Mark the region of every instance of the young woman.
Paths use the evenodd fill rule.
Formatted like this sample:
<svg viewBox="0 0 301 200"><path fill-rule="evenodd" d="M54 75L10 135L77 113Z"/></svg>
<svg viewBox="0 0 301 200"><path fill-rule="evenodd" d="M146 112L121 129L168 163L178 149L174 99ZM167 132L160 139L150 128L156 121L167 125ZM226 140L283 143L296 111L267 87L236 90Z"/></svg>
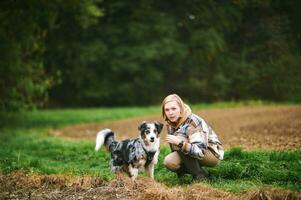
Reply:
<svg viewBox="0 0 301 200"><path fill-rule="evenodd" d="M167 124L168 136L167 134L166 140L170 145L172 152L165 157L164 164L166 168L177 173L180 176L186 174L191 174L193 181L199 181L207 176L207 172L203 167L209 167L216 166L223 157L224 153L222 145L218 139L216 134L206 122L200 117L192 113L190 107L184 103L180 97L175 94L170 94L162 101L162 115Z"/></svg>

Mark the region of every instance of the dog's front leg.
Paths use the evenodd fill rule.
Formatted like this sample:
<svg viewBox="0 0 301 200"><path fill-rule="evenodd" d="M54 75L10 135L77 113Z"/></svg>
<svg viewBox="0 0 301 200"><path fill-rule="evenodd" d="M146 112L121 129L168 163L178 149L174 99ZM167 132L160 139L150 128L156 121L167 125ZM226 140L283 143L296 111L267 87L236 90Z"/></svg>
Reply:
<svg viewBox="0 0 301 200"><path fill-rule="evenodd" d="M153 160L152 161L147 168L148 173L149 177L152 177L150 178L154 179L154 170L155 166L158 162L159 151L158 150L154 156Z"/></svg>
<svg viewBox="0 0 301 200"><path fill-rule="evenodd" d="M132 165L131 163L129 166L129 172L132 180L135 180L138 175L138 171L139 173L138 169L133 166Z"/></svg>
<svg viewBox="0 0 301 200"><path fill-rule="evenodd" d="M154 178L154 164L155 163L151 162L148 167L148 172L149 178L150 176L153 180Z"/></svg>

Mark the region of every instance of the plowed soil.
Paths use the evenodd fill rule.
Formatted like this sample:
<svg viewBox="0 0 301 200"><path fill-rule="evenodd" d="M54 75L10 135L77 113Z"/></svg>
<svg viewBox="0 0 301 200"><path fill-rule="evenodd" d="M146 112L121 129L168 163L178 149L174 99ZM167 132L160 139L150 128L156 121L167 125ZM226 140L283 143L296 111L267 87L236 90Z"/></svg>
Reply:
<svg viewBox="0 0 301 200"><path fill-rule="evenodd" d="M252 106L235 108L198 110L194 112L202 117L215 131L226 149L239 146L245 149L256 149L260 148L267 149L297 149L301 147L301 106L295 106ZM49 131L51 135L72 139L84 139L95 140L96 133L103 128L110 128L115 132L117 139L122 140L120 139L134 138L138 136L137 126L143 121L150 121L157 120L163 122L161 116L157 115L152 116L148 116L126 119L112 122L108 122L89 124L81 124L67 127L62 129ZM165 145L164 138L166 134L166 129L165 128L161 137L161 143Z"/></svg>
<svg viewBox="0 0 301 200"><path fill-rule="evenodd" d="M58 175L48 175L46 176L28 175L16 172L9 174L0 174L0 199L141 199L145 200L152 199L159 199L163 200L172 199L268 199L301 199L301 194L295 192L264 188L251 190L246 193L238 195L214 189L201 183L196 184L186 187L169 187L145 177L140 177L134 182L127 177L121 175L112 181L108 182L96 177L70 177ZM195 113L201 116L215 131L226 149L237 146L247 149L297 149L301 147L301 106L248 106L248 107L202 110L195 111ZM150 121L157 120L162 122L161 116L150 116L128 119L111 122L106 122L90 124L82 124L66 127L62 129L49 131L52 136L62 137L66 139L81 139L95 140L96 133L101 129L106 128L112 129L116 134L118 140L137 137L138 133L137 126L143 121ZM164 144L164 138L166 134L166 130L163 131L161 143Z"/></svg>

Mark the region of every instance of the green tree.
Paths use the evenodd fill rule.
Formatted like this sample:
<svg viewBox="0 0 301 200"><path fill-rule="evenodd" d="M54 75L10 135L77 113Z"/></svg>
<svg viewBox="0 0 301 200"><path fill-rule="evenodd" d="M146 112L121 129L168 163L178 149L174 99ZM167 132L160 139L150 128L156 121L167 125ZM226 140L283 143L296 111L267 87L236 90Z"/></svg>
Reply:
<svg viewBox="0 0 301 200"><path fill-rule="evenodd" d="M48 90L57 82L52 71L45 68L46 61L44 56L48 49L47 42L49 36L51 32L57 29L61 26L58 21L58 17L73 9L74 13L73 18L77 20L82 27L86 27L95 22L102 13L93 1L89 1L81 2L76 0L62 1L39 1L35 0L25 1L9 1L0 2L0 38L1 42L0 49L1 54L0 65L0 97L0 111L6 111L13 110L28 109L43 105L47 100L48 94ZM59 72L57 66L55 72ZM67 23L71 21L64 19ZM59 47L57 42L55 47Z"/></svg>

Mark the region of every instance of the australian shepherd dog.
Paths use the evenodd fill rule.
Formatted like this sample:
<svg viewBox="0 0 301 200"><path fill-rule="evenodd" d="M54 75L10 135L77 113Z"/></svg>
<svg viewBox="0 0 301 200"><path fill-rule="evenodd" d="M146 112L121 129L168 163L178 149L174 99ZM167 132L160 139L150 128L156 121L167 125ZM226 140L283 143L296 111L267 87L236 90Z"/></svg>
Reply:
<svg viewBox="0 0 301 200"><path fill-rule="evenodd" d="M158 161L159 150L160 144L160 134L164 125L159 122L155 121L156 122L143 122L139 125L138 129L140 133L138 138L134 139L128 139L117 142L115 139L113 130L108 129L104 129L97 133L95 151L99 150L103 144L111 154L110 166L112 171L116 173L122 171L127 173L133 180L137 177L140 170L148 172L147 173L153 180L154 176L154 168Z"/></svg>

